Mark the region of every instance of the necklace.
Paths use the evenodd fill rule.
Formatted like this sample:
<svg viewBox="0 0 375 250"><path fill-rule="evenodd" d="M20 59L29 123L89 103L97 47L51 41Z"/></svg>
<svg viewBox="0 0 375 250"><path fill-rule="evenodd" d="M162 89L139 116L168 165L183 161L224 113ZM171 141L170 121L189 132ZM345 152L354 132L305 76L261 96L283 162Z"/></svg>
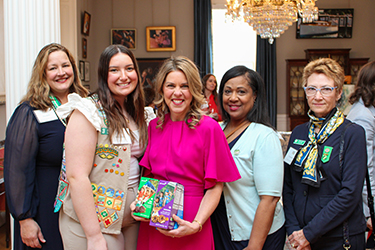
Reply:
<svg viewBox="0 0 375 250"><path fill-rule="evenodd" d="M242 127L246 124L249 123L249 124L252 123L247 120L244 121L240 124L232 131L228 134L227 134L224 132L226 136L226 140L227 139L231 136Z"/></svg>

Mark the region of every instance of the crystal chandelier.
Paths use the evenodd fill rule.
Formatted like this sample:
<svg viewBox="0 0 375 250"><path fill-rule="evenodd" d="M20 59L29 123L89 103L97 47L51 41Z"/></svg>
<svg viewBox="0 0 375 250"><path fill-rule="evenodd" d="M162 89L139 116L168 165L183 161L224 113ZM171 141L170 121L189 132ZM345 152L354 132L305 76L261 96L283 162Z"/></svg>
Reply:
<svg viewBox="0 0 375 250"><path fill-rule="evenodd" d="M272 44L275 38L280 37L280 35L292 25L292 23L298 21L298 13L302 19L302 22L311 22L318 19L318 9L315 5L315 0L227 0L227 8L226 17L231 19L233 21L242 19L246 22L264 39L268 39L270 44Z"/></svg>

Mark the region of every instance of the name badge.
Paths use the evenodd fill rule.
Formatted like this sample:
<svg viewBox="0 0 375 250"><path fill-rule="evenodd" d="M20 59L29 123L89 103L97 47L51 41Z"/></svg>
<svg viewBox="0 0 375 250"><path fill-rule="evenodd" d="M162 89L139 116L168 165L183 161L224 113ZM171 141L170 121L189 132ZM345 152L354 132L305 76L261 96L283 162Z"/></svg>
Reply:
<svg viewBox="0 0 375 250"><path fill-rule="evenodd" d="M58 119L57 115L55 113L52 109L50 109L46 111L39 110L35 110L33 111L39 123L43 123L53 121Z"/></svg>
<svg viewBox="0 0 375 250"><path fill-rule="evenodd" d="M284 162L290 165L293 161L293 160L295 157L298 151L299 150L297 150L292 147L290 147L286 155L285 154Z"/></svg>
<svg viewBox="0 0 375 250"><path fill-rule="evenodd" d="M295 139L293 143L293 144L300 145L301 145L301 146L305 144L305 140Z"/></svg>

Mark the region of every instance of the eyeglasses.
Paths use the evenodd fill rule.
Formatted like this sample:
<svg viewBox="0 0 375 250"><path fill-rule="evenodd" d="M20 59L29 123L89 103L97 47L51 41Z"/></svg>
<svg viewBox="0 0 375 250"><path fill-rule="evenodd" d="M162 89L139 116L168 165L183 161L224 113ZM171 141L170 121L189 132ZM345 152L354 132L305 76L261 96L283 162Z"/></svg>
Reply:
<svg viewBox="0 0 375 250"><path fill-rule="evenodd" d="M318 91L322 94L320 95L326 96L330 95L333 91L333 90L337 88L337 86L335 87L326 87L318 88L311 86L307 86L309 87L304 87L304 90L306 94L306 96L315 96Z"/></svg>

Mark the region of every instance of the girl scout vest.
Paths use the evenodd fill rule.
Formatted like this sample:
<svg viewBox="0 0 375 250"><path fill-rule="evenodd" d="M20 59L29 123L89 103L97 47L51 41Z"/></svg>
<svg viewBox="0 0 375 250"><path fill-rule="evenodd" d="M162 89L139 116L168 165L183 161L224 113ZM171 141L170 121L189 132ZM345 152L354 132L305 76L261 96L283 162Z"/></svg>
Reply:
<svg viewBox="0 0 375 250"><path fill-rule="evenodd" d="M125 142L120 145L111 145L108 135L108 128L105 113L96 94L92 98L98 110L101 120L101 131L98 131L98 139L92 169L89 178L91 182L92 190L98 219L102 233L119 234L121 230L124 213L124 207L127 193L130 164L131 150L131 143L130 136L126 135ZM58 192L55 203L55 212L58 212L62 206L63 212L78 222L80 222L74 210L69 188L69 183L66 177L65 162L65 151L64 151L62 163L62 167L59 182Z"/></svg>

